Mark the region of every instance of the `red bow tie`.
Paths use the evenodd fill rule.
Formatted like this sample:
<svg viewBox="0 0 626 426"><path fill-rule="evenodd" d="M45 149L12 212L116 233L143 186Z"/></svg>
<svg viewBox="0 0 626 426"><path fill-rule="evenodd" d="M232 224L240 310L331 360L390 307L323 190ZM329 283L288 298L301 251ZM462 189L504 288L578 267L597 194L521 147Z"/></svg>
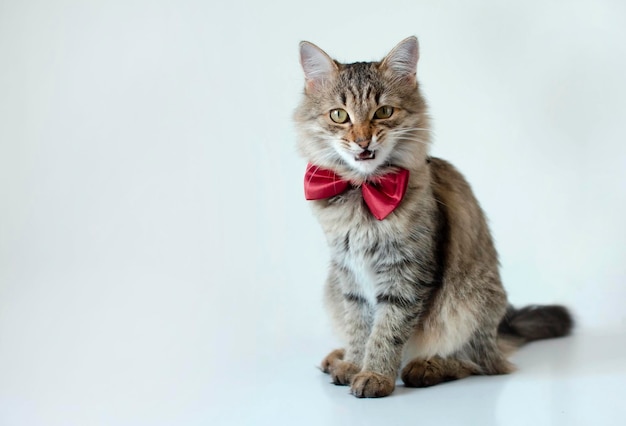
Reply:
<svg viewBox="0 0 626 426"><path fill-rule="evenodd" d="M409 171L405 169L400 169L396 172L386 174L371 181L366 181L362 186L363 199L371 212L378 220L382 220L390 214L400 203L406 191L409 177ZM328 198L338 195L347 190L351 183L341 178L333 171L308 164L304 179L305 196L307 200L316 200Z"/></svg>

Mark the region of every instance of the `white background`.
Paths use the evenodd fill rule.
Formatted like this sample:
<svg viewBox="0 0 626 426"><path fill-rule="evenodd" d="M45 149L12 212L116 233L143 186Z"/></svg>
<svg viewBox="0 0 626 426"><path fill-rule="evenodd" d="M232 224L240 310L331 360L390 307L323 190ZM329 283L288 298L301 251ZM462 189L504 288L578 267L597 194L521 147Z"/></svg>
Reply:
<svg viewBox="0 0 626 426"><path fill-rule="evenodd" d="M418 76L431 107L435 133L433 154L450 160L467 176L487 213L500 252L503 278L513 304L563 302L576 313L579 336L607 336L626 327L626 225L626 3L618 1L291 1L27 1L0 1L0 425L278 424L333 424L353 408L373 418L366 405L354 406L345 388L333 388L313 367L335 344L320 298L328 258L324 238L303 197L301 184L305 161L296 154L292 112L304 87L296 49L300 40L310 40L341 61L378 60L405 36L418 35L421 48ZM460 392L442 397L470 403L473 394L489 391L498 378L476 379L423 393L400 390L389 401L437 401L438 392ZM610 338L592 337L577 346L575 337L548 353L566 355L569 347L615 344ZM511 423L505 408L492 415L476 414L477 424ZM507 377L512 402L522 372ZM593 362L598 353L579 351L577 360ZM537 418L533 424L553 424L554 418ZM575 413L564 424L586 418ZM525 356L532 373L534 358Z"/></svg>

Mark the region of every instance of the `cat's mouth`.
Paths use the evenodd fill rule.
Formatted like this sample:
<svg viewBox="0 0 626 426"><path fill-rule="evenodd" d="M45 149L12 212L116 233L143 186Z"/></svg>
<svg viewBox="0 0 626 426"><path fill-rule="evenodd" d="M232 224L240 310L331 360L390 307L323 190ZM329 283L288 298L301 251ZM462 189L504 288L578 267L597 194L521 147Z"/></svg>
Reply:
<svg viewBox="0 0 626 426"><path fill-rule="evenodd" d="M366 150L355 156L355 160L358 161L364 161L371 160L375 158L375 152L366 149Z"/></svg>

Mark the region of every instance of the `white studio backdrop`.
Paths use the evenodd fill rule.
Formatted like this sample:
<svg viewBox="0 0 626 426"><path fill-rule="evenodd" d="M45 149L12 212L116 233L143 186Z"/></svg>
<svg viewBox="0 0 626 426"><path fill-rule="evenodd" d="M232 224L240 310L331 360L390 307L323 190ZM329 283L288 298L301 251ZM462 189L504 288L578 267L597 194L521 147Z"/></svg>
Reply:
<svg viewBox="0 0 626 426"><path fill-rule="evenodd" d="M107 397L130 425L143 422L129 414L139 407L171 413L218 390L205 387L217 371L240 363L253 366L260 360L310 346L320 358L333 341L320 298L328 257L323 236L302 195L304 160L296 154L292 112L304 87L296 49L300 40L310 40L341 61L380 60L400 39L417 34L421 48L418 76L431 108L435 133L433 154L450 160L466 175L488 215L501 257L502 275L513 304L564 303L573 309L581 330L624 328L626 208L626 3L618 1L443 1L333 2L79 1L0 1L0 424L64 424L65 416L99 413L109 419Z"/></svg>

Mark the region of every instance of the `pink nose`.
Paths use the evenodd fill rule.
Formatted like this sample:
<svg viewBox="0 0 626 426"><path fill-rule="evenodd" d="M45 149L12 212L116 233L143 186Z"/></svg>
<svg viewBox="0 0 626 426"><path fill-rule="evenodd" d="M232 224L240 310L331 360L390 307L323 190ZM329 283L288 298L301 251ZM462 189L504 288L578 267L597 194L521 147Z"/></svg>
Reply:
<svg viewBox="0 0 626 426"><path fill-rule="evenodd" d="M354 141L360 147L364 149L367 149L372 139L360 138Z"/></svg>

